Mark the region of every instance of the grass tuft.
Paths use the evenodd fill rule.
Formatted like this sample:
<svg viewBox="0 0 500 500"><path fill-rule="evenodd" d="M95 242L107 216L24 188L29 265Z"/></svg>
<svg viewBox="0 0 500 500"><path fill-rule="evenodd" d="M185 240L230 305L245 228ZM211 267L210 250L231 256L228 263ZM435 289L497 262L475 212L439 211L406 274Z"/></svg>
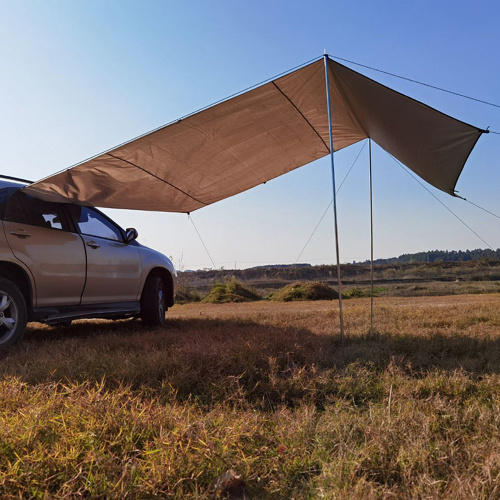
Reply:
<svg viewBox="0 0 500 500"><path fill-rule="evenodd" d="M276 292L269 296L270 300L283 302L298 301L332 300L338 298L338 294L335 290L320 282L297 282L285 286Z"/></svg>
<svg viewBox="0 0 500 500"><path fill-rule="evenodd" d="M255 291L243 285L237 281L234 280L227 283L221 283L214 285L210 292L202 301L204 303L220 304L225 303L232 303L249 302L262 300L262 297L258 295Z"/></svg>

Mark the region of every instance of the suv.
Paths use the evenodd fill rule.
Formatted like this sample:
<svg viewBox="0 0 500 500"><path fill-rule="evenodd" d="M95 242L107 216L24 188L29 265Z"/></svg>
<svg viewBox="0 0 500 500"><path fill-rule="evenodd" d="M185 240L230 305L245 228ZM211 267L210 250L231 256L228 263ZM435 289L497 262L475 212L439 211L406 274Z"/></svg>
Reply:
<svg viewBox="0 0 500 500"><path fill-rule="evenodd" d="M0 348L20 342L28 321L40 321L49 324L69 324L73 319L92 318L118 319L139 316L146 325L156 327L164 325L166 309L174 304L174 287L176 272L170 260L165 256L138 243L136 230L132 228L125 231L104 214L93 207L43 201L25 194L22 189L27 184L4 176L0 184Z"/></svg>

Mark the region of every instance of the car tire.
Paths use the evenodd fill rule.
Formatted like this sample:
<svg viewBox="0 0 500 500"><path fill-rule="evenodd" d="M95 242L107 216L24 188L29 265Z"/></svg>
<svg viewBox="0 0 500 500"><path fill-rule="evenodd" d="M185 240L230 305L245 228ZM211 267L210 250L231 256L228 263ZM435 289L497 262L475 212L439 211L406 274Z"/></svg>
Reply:
<svg viewBox="0 0 500 500"><path fill-rule="evenodd" d="M141 307L140 317L145 325L153 327L160 327L164 325L165 321L165 314L167 310L165 296L165 288L163 280L159 277L155 276L151 276L147 278L142 294L140 303Z"/></svg>
<svg viewBox="0 0 500 500"><path fill-rule="evenodd" d="M10 347L20 342L25 332L27 323L27 309L26 302L19 288L12 282L0 277L0 348Z"/></svg>

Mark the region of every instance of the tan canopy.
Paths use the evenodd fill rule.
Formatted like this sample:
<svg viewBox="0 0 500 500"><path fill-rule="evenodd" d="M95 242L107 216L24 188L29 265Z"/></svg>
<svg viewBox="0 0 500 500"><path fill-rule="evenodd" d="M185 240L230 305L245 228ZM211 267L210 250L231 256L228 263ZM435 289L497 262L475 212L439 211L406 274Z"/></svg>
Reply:
<svg viewBox="0 0 500 500"><path fill-rule="evenodd" d="M30 185L25 190L40 198L106 207L158 211L189 212L244 191L329 154L329 138L324 61L320 59L291 73L124 144L71 168ZM453 118L384 86L328 58L334 144L336 151L369 137L421 177L434 186L452 195L459 176L472 149L483 131Z"/></svg>

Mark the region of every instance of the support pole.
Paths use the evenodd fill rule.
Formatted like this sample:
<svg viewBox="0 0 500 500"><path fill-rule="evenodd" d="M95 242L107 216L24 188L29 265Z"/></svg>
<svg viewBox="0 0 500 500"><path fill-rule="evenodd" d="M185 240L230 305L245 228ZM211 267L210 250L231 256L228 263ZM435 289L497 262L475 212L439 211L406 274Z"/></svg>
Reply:
<svg viewBox="0 0 500 500"><path fill-rule="evenodd" d="M373 219L373 197L372 174L372 155L371 146L372 142L370 137L369 140L369 174L370 196L370 218L371 240L371 252L370 269L371 291L370 298L371 296L370 313L370 334L374 334L374 328L373 324L374 318L374 242Z"/></svg>
<svg viewBox="0 0 500 500"><path fill-rule="evenodd" d="M338 226L336 196L335 174L334 159L334 148L332 128L331 109L329 86L328 61L328 56L325 52L324 59L326 85L327 105L329 129L330 151L332 177L333 197L334 226L335 230L335 243L336 247L337 269L338 290L339 296L339 313L341 336L342 344L345 339L342 301L342 293L341 274L339 249Z"/></svg>

